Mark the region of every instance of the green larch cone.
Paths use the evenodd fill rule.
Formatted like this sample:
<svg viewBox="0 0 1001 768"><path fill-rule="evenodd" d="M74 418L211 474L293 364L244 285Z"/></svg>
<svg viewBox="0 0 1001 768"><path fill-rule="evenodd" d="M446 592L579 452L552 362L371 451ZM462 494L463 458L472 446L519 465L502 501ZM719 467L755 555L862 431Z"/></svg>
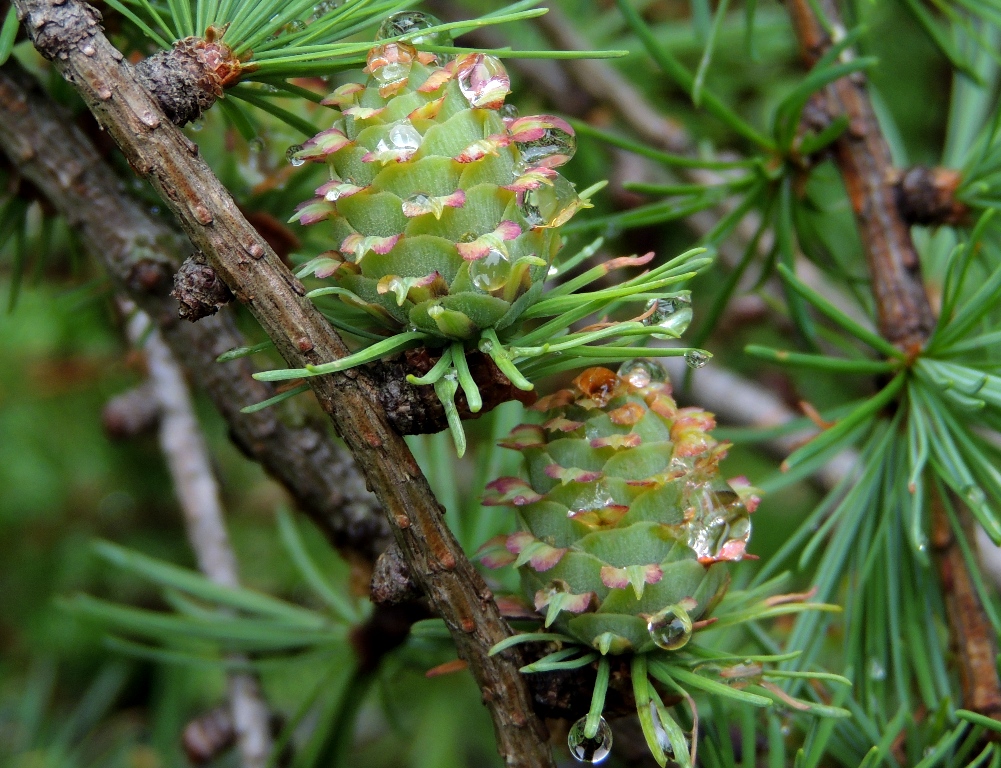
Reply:
<svg viewBox="0 0 1001 768"><path fill-rule="evenodd" d="M533 408L546 414L543 425L519 425L501 445L524 453L529 481L507 476L491 483L483 504L515 506L523 531L488 542L481 551L483 561L492 568L511 563L519 568L523 590L552 629L604 654L680 649L721 599L729 583L726 562L743 558L750 533L749 515L759 502L745 481L724 482L717 466L728 448L708 435L714 424L712 415L698 408L677 408L664 370L655 363L639 360L623 364L618 375L605 368L589 368L573 381L573 387L541 398Z"/></svg>
<svg viewBox="0 0 1001 768"><path fill-rule="evenodd" d="M565 121L550 115L519 117L504 101L511 83L499 59L480 53L462 53L452 58L420 48L449 48L450 39L433 17L411 10L389 17L379 33L382 40L367 56L367 82L341 85L323 102L337 110L331 127L288 152L292 164L322 163L330 178L316 189L316 197L301 204L292 220L322 228L332 246L296 273L330 282L308 293L309 297L336 296L341 300L322 307L333 324L363 343L346 357L300 368L258 372L258 380L279 381L338 372L415 348L426 348L434 366L406 376L413 386L432 386L441 402L460 457L465 450L465 437L455 399L461 389L472 415L497 402L484 400L466 359L467 351L479 349L514 389L531 391L534 380L571 367L630 359L649 336L676 338L690 315L681 285L711 260L697 248L611 287L593 285L612 270L646 266L654 254L609 259L545 291L545 283L581 266L601 246L601 238L554 266L561 243L558 228L589 203L554 169L571 159L576 145L573 130ZM630 319L616 319L639 304L648 310ZM664 355L706 353L678 348L658 351ZM574 327L591 315L599 321L581 328Z"/></svg>
<svg viewBox="0 0 1001 768"><path fill-rule="evenodd" d="M445 344L477 340L484 329L502 330L510 325L537 299L561 240L554 230L583 205L571 184L553 169L571 158L575 146L572 128L559 118L544 115L518 118L503 103L509 91L509 79L500 60L483 54L465 54L452 58L421 51L405 41L376 45L368 54L367 83L342 85L323 102L338 111L332 125L289 154L293 163L316 162L328 164L331 179L316 190L316 197L300 205L293 220L326 228L333 248L312 262L304 273L330 279L343 300L368 312L380 325L391 331L419 331ZM415 44L443 42L414 38Z"/></svg>

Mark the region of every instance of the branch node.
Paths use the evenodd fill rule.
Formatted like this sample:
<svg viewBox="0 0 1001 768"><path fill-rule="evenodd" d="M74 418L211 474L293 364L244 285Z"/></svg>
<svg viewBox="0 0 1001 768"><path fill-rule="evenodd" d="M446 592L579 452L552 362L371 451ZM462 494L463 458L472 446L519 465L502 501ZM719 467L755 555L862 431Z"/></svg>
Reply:
<svg viewBox="0 0 1001 768"><path fill-rule="evenodd" d="M179 317L194 322L200 319L214 314L233 299L233 295L228 287L218 276L213 268L197 261L192 257L188 257L175 276L172 295L180 304L178 311Z"/></svg>
<svg viewBox="0 0 1001 768"><path fill-rule="evenodd" d="M145 88L156 98L164 112L173 123L180 126L196 120L222 96L224 88L234 84L239 80L243 67L230 48L222 42L210 41L197 37L189 37L175 42L172 50L159 52L140 62L134 68L135 73Z"/></svg>
<svg viewBox="0 0 1001 768"><path fill-rule="evenodd" d="M962 181L961 174L956 170L940 167L930 168L923 166L915 166L902 172L897 172L894 182L897 195L898 205L904 218L911 224L924 225L959 225L969 216L969 208L955 197L956 191Z"/></svg>
<svg viewBox="0 0 1001 768"><path fill-rule="evenodd" d="M372 577L370 597L375 604L394 605L413 600L420 596L420 591L412 578L410 569L398 544L394 542L379 557L376 562L374 573Z"/></svg>

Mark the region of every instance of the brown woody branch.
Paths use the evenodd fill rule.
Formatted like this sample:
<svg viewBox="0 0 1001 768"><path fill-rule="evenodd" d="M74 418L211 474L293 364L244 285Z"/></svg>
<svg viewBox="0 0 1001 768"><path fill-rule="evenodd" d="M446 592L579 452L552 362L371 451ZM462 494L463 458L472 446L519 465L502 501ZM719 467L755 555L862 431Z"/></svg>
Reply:
<svg viewBox="0 0 1001 768"><path fill-rule="evenodd" d="M296 502L338 548L370 566L392 539L389 529L372 494L366 490L350 455L331 439L325 426L307 421L294 427L284 422L273 408L243 415L239 409L274 396L274 389L250 377L254 370L248 359L216 364L218 354L247 344L227 312L194 324L177 321L178 305L169 295L172 274L192 247L185 238L119 188L119 180L83 132L74 127L71 116L52 103L25 72L11 61L0 69L0 145L19 172L33 183L80 234L88 250L101 262L118 285L157 325L168 344L226 419L232 439L250 459L256 460L291 493ZM129 428L125 421L137 415L132 407L130 413L108 412L112 427Z"/></svg>
<svg viewBox="0 0 1001 768"><path fill-rule="evenodd" d="M18 15L36 48L60 70L125 154L132 166L155 187L195 246L239 300L247 305L290 366L318 365L347 355L348 348L306 297L304 288L242 215L229 194L198 155L198 149L168 119L103 33L98 12L78 0L15 0ZM499 751L509 766L553 766L544 727L533 712L529 694L514 653L490 657L489 648L512 633L482 579L470 563L444 522L443 512L402 437L389 425L374 385L363 371L353 370L343 374L314 377L308 380L317 398L348 445L387 514L412 573L451 632L460 656L468 662L493 718Z"/></svg>
<svg viewBox="0 0 1001 768"><path fill-rule="evenodd" d="M832 83L823 92L819 103L831 119L844 114L849 120L849 128L835 143L835 157L851 199L871 275L882 334L905 352L917 353L925 345L936 320L922 281L918 256L907 223L898 207L895 186L897 177L892 166L889 148L880 130L866 87L864 77L858 73ZM939 567L947 598L947 610L961 670L964 706L989 716L1001 715L1001 685L996 666L997 642L956 541L941 541ZM817 19L808 0L788 0L789 9L804 58L812 66L833 42ZM841 27L834 0L819 0L822 12L836 29ZM968 508L957 509L963 531L972 531L974 524Z"/></svg>
<svg viewBox="0 0 1001 768"><path fill-rule="evenodd" d="M935 319L921 279L919 258L910 236L909 228L899 212L894 184L894 172L889 147L881 131L865 86L864 75L857 74L837 80L824 90L820 103L830 119L843 115L849 119L848 128L835 144L835 156L852 204L870 271L881 331L884 337L902 349L915 351L921 348L934 326ZM805 0L789 0L788 4L803 56L809 67L814 64L833 43ZM820 0L826 18L834 23L839 17L833 0Z"/></svg>

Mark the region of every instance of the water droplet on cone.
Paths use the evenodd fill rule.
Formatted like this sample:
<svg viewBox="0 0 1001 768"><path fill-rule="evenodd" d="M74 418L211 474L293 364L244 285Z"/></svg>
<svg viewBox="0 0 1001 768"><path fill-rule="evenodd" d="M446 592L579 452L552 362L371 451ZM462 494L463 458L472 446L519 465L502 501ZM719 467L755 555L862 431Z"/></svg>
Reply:
<svg viewBox="0 0 1001 768"><path fill-rule="evenodd" d="M504 66L499 59L488 55L470 54L474 58L462 61L468 64L459 70L458 79L459 88L471 106L493 108L499 106L503 99L510 91L510 78Z"/></svg>
<svg viewBox="0 0 1001 768"><path fill-rule="evenodd" d="M546 128L543 134L540 138L522 142L515 142L520 152L522 161L529 166L545 165L549 167L554 167L568 162L575 155L576 145L575 135L555 126L551 126Z"/></svg>
<svg viewBox="0 0 1001 768"><path fill-rule="evenodd" d="M305 164L306 160L296 155L303 149L302 145L295 144L289 147L286 152L286 157L290 164L295 167L299 167Z"/></svg>
<svg viewBox="0 0 1001 768"><path fill-rule="evenodd" d="M469 267L469 276L476 287L488 292L499 290L507 284L510 274L510 262L507 256L498 249L491 248L485 257L472 262Z"/></svg>
<svg viewBox="0 0 1001 768"><path fill-rule="evenodd" d="M519 211L531 227L557 227L566 222L580 206L580 201L573 184L558 173L551 185L543 184L536 189L525 191Z"/></svg>

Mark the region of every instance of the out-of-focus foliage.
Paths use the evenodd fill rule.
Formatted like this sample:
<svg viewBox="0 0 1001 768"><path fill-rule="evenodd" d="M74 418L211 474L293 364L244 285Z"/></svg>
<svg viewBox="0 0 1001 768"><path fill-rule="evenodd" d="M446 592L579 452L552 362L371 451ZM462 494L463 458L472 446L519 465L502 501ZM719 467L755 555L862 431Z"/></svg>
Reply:
<svg viewBox="0 0 1001 768"><path fill-rule="evenodd" d="M690 283L695 313L689 342L712 350L715 364L751 377L792 403L804 400L837 426L793 456L787 474L757 444L770 430L719 430L736 443L724 467L725 476L747 475L766 490L749 548L762 559L735 568L735 586L759 589L784 568L793 570L789 589L817 585L820 598L846 606L843 619L819 614L730 634L720 648L738 653L804 650L797 662L846 674L855 686L830 703L850 709L854 720L816 722L789 710L763 715L705 699L700 753L706 766L997 765L997 750L982 743L985 724L959 710L938 577L927 556L928 496L951 488L995 535L1001 492L997 452L979 428L999 429L997 359L998 222L981 216L999 205L997 76L998 4L960 0L844 3L853 60L830 59L806 80L786 10L777 2L729 2L560 0L558 6L591 48L628 50L630 56L612 63L647 100L692 137L690 157L649 150L610 107L594 104L576 119L578 151L565 173L581 190L610 177L612 185L568 229L567 254L604 235L606 245L596 258L655 250L662 260L700 243L720 249L716 265ZM423 623L373 671L362 671L338 620L281 541L274 515L284 495L234 450L211 407L200 407L223 488L242 578L249 588L304 608L298 619L329 628L299 644L234 642L240 628L193 644L140 628L146 614L102 614L91 598L189 620L218 605L97 557L91 542L99 537L165 562L192 568L171 484L152 435L122 445L109 442L99 426L103 403L142 379L142 360L125 346L107 282L57 217L5 168L0 170L0 293L12 308L0 320L0 727L0 760L18 766L170 766L184 764L177 736L187 721L219 703L224 695L224 650L251 650L282 735L298 744L293 766L319 765L349 749L353 767L495 765L490 722L468 674L424 678L424 672L455 657L439 627ZM930 293L946 315L921 363L912 366L867 331L873 308L862 250L838 170L820 150L847 126L796 134L806 97L828 79L864 70L897 166L940 164L961 172L958 197L972 210L962 226L914 229ZM313 102L352 76L274 56L270 83L246 83L189 130L204 156L255 220L278 233L297 264L329 247L310 231L282 225L324 179L289 166L285 149L327 125L328 113ZM513 457L491 446L524 417L511 403L468 427L471 450L458 464L444 435L411 440L467 552L511 525L477 500L488 479L518 472ZM353 573L304 525L301 545L337 595L351 594ZM808 478L825 459L852 444L861 452L860 470L826 497ZM148 53L150 40L116 10L148 6L169 16L173 3L105 7L107 25L122 48ZM511 66L513 101L527 113L557 111L533 85L530 61ZM549 47L540 29L524 21L494 29L501 41L524 51ZM56 99L80 106L22 42L13 54L43 76ZM802 282L805 268L836 288L837 306ZM267 43L275 51L310 31L292 26ZM681 398L698 399L699 373L675 384ZM364 50L371 27L351 40L345 58ZM460 11L469 17L489 10L478 1ZM759 226L737 227L745 213L758 214ZM400 3L366 4L384 14ZM494 575L497 592L517 586ZM295 19L317 13L300 2ZM157 35L197 31L156 27ZM793 679L791 694L811 694ZM263 352L261 367L280 363ZM895 398L905 406L885 417Z"/></svg>

